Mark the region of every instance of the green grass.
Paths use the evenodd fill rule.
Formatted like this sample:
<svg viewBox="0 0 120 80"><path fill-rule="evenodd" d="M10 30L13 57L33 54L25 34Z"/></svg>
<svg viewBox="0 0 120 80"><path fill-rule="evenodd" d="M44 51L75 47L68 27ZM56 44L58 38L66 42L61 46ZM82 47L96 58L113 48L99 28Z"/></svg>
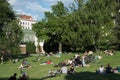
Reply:
<svg viewBox="0 0 120 80"><path fill-rule="evenodd" d="M30 63L32 66L32 68L30 69L24 69L24 71L26 71L29 76L29 80L120 80L120 73L116 74L107 74L103 75L95 74L95 70L99 68L98 67L101 65L105 65L104 66L109 62L112 67L120 66L120 52L117 52L117 54L112 56L107 56L102 53L100 54L104 57L100 60L98 60L94 63L90 63L91 66L89 67L79 67L75 68L76 72L76 73L71 75L61 74L60 76L49 78L44 79L43 77L47 75L49 70L56 70L61 68L57 67L53 67L55 63L56 64L66 59L68 59L72 58L75 54L61 54L63 55L59 58L53 57L54 56L48 57L40 57L41 59L41 61L46 61L51 59L52 60L54 64L48 65L40 65L40 61L38 62L34 62L32 61L36 59L35 58L34 56L30 57L26 57L26 58ZM20 70L16 68L20 65L21 61L22 63L22 58L19 62L15 63L11 63L8 61L3 64L0 64L0 80L7 80L9 76L10 76L14 73L16 72L18 74L17 77L18 79L20 75L21 76ZM80 55L82 55L81 53ZM95 54L96 56L96 53Z"/></svg>

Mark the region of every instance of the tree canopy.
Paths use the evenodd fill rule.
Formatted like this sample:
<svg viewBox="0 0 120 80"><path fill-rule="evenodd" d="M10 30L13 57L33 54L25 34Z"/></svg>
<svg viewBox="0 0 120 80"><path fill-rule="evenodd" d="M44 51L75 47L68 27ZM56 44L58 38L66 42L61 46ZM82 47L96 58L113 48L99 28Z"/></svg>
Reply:
<svg viewBox="0 0 120 80"><path fill-rule="evenodd" d="M13 53L20 53L19 45L23 36L22 30L19 24L19 22L16 18L15 13L12 8L10 4L9 4L7 0L0 0L0 37L1 35L0 40L0 51L10 52Z"/></svg>
<svg viewBox="0 0 120 80"><path fill-rule="evenodd" d="M114 30L115 30L114 15L116 15L116 8L118 7L118 3L114 0L108 1L110 0L75 0L71 6L66 8L62 2L60 0L58 3L51 6L51 12L45 12L45 16L44 21L40 21L36 24L34 25L37 25L36 32L37 33L42 30L45 30L46 28L46 32L42 32L38 34L41 36L48 36L49 38L50 43L55 43L63 44L63 46L65 48L64 46L68 46L66 47L70 49L68 50L83 50L81 51L88 50L94 50L96 51L100 49L111 49L111 47L116 45L114 45L116 42L117 38L116 38ZM120 19L117 16L116 20ZM62 45L59 45L59 47L62 46ZM116 35L118 34L117 32Z"/></svg>

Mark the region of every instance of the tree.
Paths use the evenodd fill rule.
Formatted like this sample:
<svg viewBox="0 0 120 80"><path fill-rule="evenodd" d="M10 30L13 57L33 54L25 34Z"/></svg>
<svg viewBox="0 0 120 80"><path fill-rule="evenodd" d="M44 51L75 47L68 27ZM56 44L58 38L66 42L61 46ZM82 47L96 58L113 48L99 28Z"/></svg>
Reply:
<svg viewBox="0 0 120 80"><path fill-rule="evenodd" d="M88 42L90 41L85 41L88 39L84 40L86 38L83 36L87 35L83 33L88 32L87 29L88 31L86 24L84 24L85 20L85 16L86 14L84 10L84 0L75 0L75 1L71 7L70 6L71 11L72 11L68 20L69 20L69 25L70 27L68 28L72 29L70 31L70 35L68 35L69 37L69 42L71 43L72 47L73 48L81 50L85 49L84 48L83 45L84 47L84 42L82 41Z"/></svg>
<svg viewBox="0 0 120 80"><path fill-rule="evenodd" d="M45 20L43 20L33 25L34 26L33 29L36 33L36 35L38 39L36 45L38 48L40 44L40 46L41 50L40 48L41 52L41 53L45 53L44 46L44 41L47 41L49 38L49 36L47 35L49 32L47 28L46 29L46 24Z"/></svg>
<svg viewBox="0 0 120 80"><path fill-rule="evenodd" d="M81 50L91 49L95 49L96 51L100 48L102 47L100 46L106 46L108 49L108 45L109 46L115 42L115 38L113 34L114 23L113 20L112 14L116 13L115 12L115 6L116 4L114 0L110 1L106 0L105 1L101 0L86 0L88 1L82 0L75 0L75 1L73 5L72 7L71 5L71 10L72 12L69 19L70 20L69 24L71 24L68 26L71 26L71 32L72 36L70 35L69 34L69 38L72 41L70 41L72 45L73 47L73 45L77 48Z"/></svg>
<svg viewBox="0 0 120 80"><path fill-rule="evenodd" d="M12 9L12 8L8 2L6 1L8 0L0 0L0 33L1 35L3 31L2 30L3 26L4 27L10 22L15 19L15 15L13 10Z"/></svg>
<svg viewBox="0 0 120 80"><path fill-rule="evenodd" d="M1 11L0 16L0 37L1 35L0 40L0 50L5 52L8 53L20 53L19 44L20 43L23 36L23 34L18 21L17 20L14 12L11 6L8 2L7 0L0 0L0 13Z"/></svg>
<svg viewBox="0 0 120 80"><path fill-rule="evenodd" d="M115 18L115 27L114 32L116 39L117 37L116 43L118 46L119 49L120 47L120 35L119 37L120 33L120 0L116 0L116 11L115 15L113 15Z"/></svg>
<svg viewBox="0 0 120 80"><path fill-rule="evenodd" d="M41 21L34 25L33 30L35 30L36 34L38 38L38 39L42 40L40 39L44 40L47 39L51 39L51 38L53 39L52 43L53 42L59 43L59 52L62 52L62 44L66 31L67 27L66 29L67 26L65 21L67 20L65 18L67 14L66 8L65 10L64 4L60 1L56 4L51 6L52 10L52 12L45 12L45 19ZM53 38L51 37L55 37Z"/></svg>
<svg viewBox="0 0 120 80"><path fill-rule="evenodd" d="M113 35L114 21L113 23L112 13L116 12L115 11L115 4L116 6L115 0L110 1L106 0L102 1L104 0L99 0L93 1L95 0L90 0L89 2L88 0L87 8L88 6L88 11L90 11L88 15L89 16L88 19L90 23L89 23L91 26L90 25L92 34L93 45L96 51L97 51L98 47L99 49L101 44L102 46L103 42L105 46L109 45L113 43L115 38ZM91 3L92 5L92 6L90 5Z"/></svg>
<svg viewBox="0 0 120 80"><path fill-rule="evenodd" d="M52 27L49 27L49 30L52 31L53 34L55 38L55 41L59 43L59 48L58 48L60 53L61 51L62 53L62 44L64 41L66 34L68 30L67 31L68 28L66 27L68 27L66 19L66 17L68 14L67 10L64 5L61 1L58 1L57 4L51 6L52 10L52 12L50 13L46 13L46 17L48 20L47 24Z"/></svg>
<svg viewBox="0 0 120 80"><path fill-rule="evenodd" d="M19 22L15 20L11 21L8 25L5 25L7 26L3 28L3 36L1 40L0 39L0 44L3 46L0 46L1 48L2 49L6 51L10 50L12 53L20 53L19 45L23 37L23 33L20 24L19 26Z"/></svg>
<svg viewBox="0 0 120 80"><path fill-rule="evenodd" d="M50 43L54 44L55 43L59 43L59 52L62 52L62 44L69 46L73 49L76 50L90 50L90 49L94 50L103 49L102 46L105 46L105 50L109 48L115 43L116 39L113 33L115 31L113 30L115 25L113 19L113 14L115 14L116 3L114 0L110 1L106 0L75 0L75 1L70 8L65 8L64 4L60 1L56 4L51 6L52 10L51 12L45 12L45 16L44 21L40 21L38 25L37 24L36 33L40 34L39 35L39 40L41 35L49 37L49 39ZM46 31L46 32L44 31L45 29ZM43 32L40 32L41 31Z"/></svg>

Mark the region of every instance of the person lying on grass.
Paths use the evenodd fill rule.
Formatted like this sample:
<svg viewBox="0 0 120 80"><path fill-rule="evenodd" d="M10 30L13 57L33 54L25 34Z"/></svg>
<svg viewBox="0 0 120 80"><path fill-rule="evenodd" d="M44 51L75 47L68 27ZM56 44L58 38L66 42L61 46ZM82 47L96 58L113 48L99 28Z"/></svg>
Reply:
<svg viewBox="0 0 120 80"><path fill-rule="evenodd" d="M31 67L30 63L26 60L23 60L21 64L18 68L19 69L25 68L30 69Z"/></svg>
<svg viewBox="0 0 120 80"><path fill-rule="evenodd" d="M40 65L47 65L52 64L54 63L50 60L49 60L45 62L41 62Z"/></svg>

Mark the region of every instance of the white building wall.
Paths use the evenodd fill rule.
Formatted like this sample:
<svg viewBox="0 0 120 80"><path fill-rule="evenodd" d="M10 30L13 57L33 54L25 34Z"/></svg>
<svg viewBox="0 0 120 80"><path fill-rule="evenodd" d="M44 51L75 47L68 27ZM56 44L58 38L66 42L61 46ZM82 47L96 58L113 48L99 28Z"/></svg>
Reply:
<svg viewBox="0 0 120 80"><path fill-rule="evenodd" d="M32 30L32 24L35 24L37 22L28 20L20 19L20 22L19 22L22 27L22 29L27 29Z"/></svg>
<svg viewBox="0 0 120 80"><path fill-rule="evenodd" d="M24 37L22 41L24 42L28 41L27 42L31 41L35 43L35 37L36 39L35 33L36 32L32 31L32 27L34 27L32 25L36 23L36 21L31 19L27 19L17 18L19 19L19 23L22 27L24 33ZM29 33L30 33L30 34L29 35Z"/></svg>

